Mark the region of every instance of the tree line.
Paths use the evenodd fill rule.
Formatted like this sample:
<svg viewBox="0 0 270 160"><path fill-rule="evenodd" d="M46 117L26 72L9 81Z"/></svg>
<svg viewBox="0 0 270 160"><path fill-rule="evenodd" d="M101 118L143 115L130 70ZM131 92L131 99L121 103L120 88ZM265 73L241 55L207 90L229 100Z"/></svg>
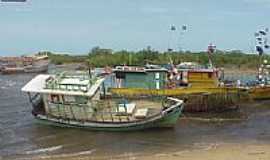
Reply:
<svg viewBox="0 0 270 160"><path fill-rule="evenodd" d="M117 51L113 51L112 49L108 49L97 47L95 47L87 53L89 54L81 55L55 54L51 52L46 52L51 60L53 64L78 63L84 63L91 66L96 67L114 66L121 65L126 65L139 66L147 64L166 64L171 63L178 64L182 62L196 62L203 65L207 65L208 61L208 56L207 52L192 52L188 51L182 52L181 51L177 52L169 51L171 52L161 52L151 49L151 47L148 47L139 51L129 51L125 50ZM259 64L259 56L256 54L251 54L243 53L241 50L225 51L218 50L211 56L215 67L223 67L228 68L232 67L245 68L256 68ZM264 55L263 59L270 61L270 55Z"/></svg>

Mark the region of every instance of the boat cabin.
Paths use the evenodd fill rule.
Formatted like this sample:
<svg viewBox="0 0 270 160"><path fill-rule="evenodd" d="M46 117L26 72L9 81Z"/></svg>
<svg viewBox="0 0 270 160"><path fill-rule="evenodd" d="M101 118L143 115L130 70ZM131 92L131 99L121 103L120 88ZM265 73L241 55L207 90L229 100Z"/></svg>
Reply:
<svg viewBox="0 0 270 160"><path fill-rule="evenodd" d="M83 112L80 110L88 110L85 112L92 112L92 108L87 106L91 105L89 100L99 100L99 94L95 94L99 91L100 87L104 80L103 78L89 78L89 75L85 74L75 74L71 75L64 73L54 75L39 75L30 81L27 85L22 88L22 91L27 92L29 95L30 102L35 106L40 106L38 107L34 107L33 114L38 114L51 115L57 117L76 118L83 117ZM38 103L42 103L44 105L39 105Z"/></svg>
<svg viewBox="0 0 270 160"><path fill-rule="evenodd" d="M131 88L154 89L171 89L181 87L192 87L196 88L201 87L217 87L219 82L218 78L219 76L218 70L214 69L192 68L175 68L169 69L161 68L153 68L137 67L124 66L120 67L116 67L113 71L115 75L115 88Z"/></svg>
<svg viewBox="0 0 270 160"><path fill-rule="evenodd" d="M186 83L190 85L190 87L199 88L205 87L203 88L217 87L219 82L219 75L218 70L214 69L178 69L178 75L179 73L181 78L182 83Z"/></svg>
<svg viewBox="0 0 270 160"><path fill-rule="evenodd" d="M138 130L156 127L171 127L175 124L183 109L183 101L178 99L172 98L151 100L143 99L135 100L130 102L124 99L113 101L109 99L104 99L100 100L99 93L100 88L105 78L91 77L85 74L73 75L63 73L56 75L38 75L23 87L22 91L27 92L31 103L32 103L33 109L32 113L39 121L60 126L58 125L73 127L87 128L97 130L121 131L134 130Z"/></svg>
<svg viewBox="0 0 270 160"><path fill-rule="evenodd" d="M124 66L122 67L118 67L115 69L113 71L115 75L115 83L117 88L136 88L155 89L161 89L165 87L166 86L167 74L167 69L163 68L152 68L136 67Z"/></svg>

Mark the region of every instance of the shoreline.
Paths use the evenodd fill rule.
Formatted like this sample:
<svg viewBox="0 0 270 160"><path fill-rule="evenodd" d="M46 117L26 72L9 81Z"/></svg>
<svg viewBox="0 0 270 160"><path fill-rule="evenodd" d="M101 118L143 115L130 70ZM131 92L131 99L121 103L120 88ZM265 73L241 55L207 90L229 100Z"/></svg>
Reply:
<svg viewBox="0 0 270 160"><path fill-rule="evenodd" d="M246 69L248 68L243 69L229 68L224 68L224 71L225 75L228 74L257 74L258 71L257 70L252 68L253 69Z"/></svg>
<svg viewBox="0 0 270 160"><path fill-rule="evenodd" d="M26 160L78 160L76 159L85 160L108 160L106 159L115 160L125 160L129 159L134 160L190 160L233 160L237 159L246 160L252 160L256 159L265 160L270 160L270 144L261 144L257 142L245 143L240 144L238 143L230 143L216 142L214 143L195 143L194 145L195 149L187 149L179 150L175 149L171 152L167 151L168 152L164 152L149 154L143 154L128 152L119 155L111 156L107 155L101 156L95 156L91 154L96 150L73 153L53 155L46 155L23 157L17 158L13 157L9 159Z"/></svg>
<svg viewBox="0 0 270 160"><path fill-rule="evenodd" d="M240 68L240 69L236 67L216 67L219 68L223 68L224 70L224 72L228 73L232 72L236 72L251 73L257 72L257 69L255 68ZM72 63L68 63L58 64L53 64L54 66L58 68L58 67L60 68L71 67L86 66L85 63L81 63L76 62ZM100 68L100 67L96 67L96 68ZM101 68L105 68L103 67L101 67Z"/></svg>

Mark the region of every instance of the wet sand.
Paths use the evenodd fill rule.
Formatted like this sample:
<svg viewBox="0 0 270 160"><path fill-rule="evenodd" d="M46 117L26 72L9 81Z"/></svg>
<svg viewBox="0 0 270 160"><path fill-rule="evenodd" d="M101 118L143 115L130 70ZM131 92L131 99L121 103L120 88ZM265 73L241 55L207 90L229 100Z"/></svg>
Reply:
<svg viewBox="0 0 270 160"><path fill-rule="evenodd" d="M151 155L144 155L129 153L124 153L120 155L116 156L91 156L92 152L84 153L79 153L82 155L70 154L61 155L47 156L39 156L30 158L26 158L27 159L46 160L79 160L77 159L84 160L104 160L108 159L113 160L137 160L135 159L142 160L233 160L237 159L246 160L270 160L270 145L248 144L242 145L244 144L236 144L230 143L232 144L220 143L213 143L211 144L198 144L198 149L188 150L182 150L169 153L163 152ZM25 159L25 158L21 158L21 159Z"/></svg>

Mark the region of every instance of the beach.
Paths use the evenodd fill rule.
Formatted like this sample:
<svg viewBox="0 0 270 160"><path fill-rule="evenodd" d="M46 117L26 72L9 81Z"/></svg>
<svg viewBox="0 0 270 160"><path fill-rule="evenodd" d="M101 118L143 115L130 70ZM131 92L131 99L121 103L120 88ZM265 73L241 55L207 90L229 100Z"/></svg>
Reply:
<svg viewBox="0 0 270 160"><path fill-rule="evenodd" d="M212 144L198 144L199 149L189 150L178 151L171 153L163 153L163 152L151 155L142 155L130 153L126 153L116 156L101 156L97 157L91 156L91 151L87 154L82 152L80 156L72 154L66 155L44 156L28 158L31 159L66 160L73 160L77 159L84 160L101 160L105 159L118 160L116 159L134 160L138 159L139 160L218 160L233 160L237 159L246 160L252 160L256 159L261 160L270 160L270 145L260 144L247 144L243 145L238 144L214 143Z"/></svg>

